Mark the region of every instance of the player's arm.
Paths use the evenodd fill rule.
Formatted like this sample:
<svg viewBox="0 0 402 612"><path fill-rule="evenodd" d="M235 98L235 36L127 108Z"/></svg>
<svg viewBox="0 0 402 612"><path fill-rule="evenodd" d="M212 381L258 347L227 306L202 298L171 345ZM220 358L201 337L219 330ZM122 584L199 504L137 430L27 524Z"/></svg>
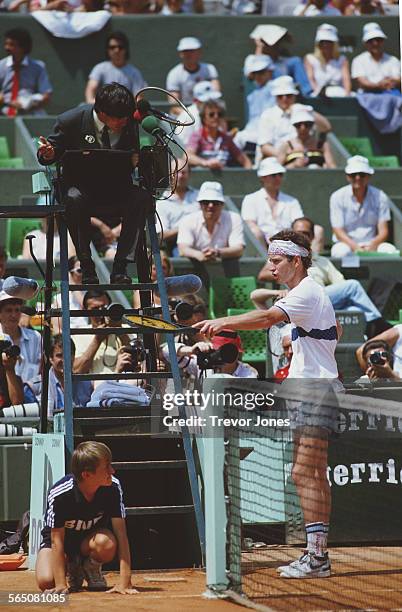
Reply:
<svg viewBox="0 0 402 612"><path fill-rule="evenodd" d="M198 329L203 333L211 337L218 333L223 329L240 330L245 330L266 329L282 321L288 321L288 317L284 311L274 306L267 310L257 310L239 315L224 317L218 319L202 321L193 325L194 328Z"/></svg>
<svg viewBox="0 0 402 612"><path fill-rule="evenodd" d="M119 583L107 592L116 592L124 594L134 594L138 592L133 587L131 581L131 557L127 535L125 519L119 517L111 518L113 532L116 538L118 546L118 552L120 568L120 576Z"/></svg>
<svg viewBox="0 0 402 612"><path fill-rule="evenodd" d="M51 535L52 557L52 567L55 585L54 592L67 592L68 589L66 581L65 558L64 542L65 532L65 527L60 528L51 528Z"/></svg>

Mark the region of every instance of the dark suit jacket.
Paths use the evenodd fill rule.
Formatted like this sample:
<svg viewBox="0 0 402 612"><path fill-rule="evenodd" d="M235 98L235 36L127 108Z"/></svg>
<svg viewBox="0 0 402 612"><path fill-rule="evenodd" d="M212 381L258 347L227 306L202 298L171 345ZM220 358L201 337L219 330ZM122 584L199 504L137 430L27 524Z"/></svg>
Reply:
<svg viewBox="0 0 402 612"><path fill-rule="evenodd" d="M56 121L53 132L48 138L49 142L53 145L56 153L56 158L51 162L44 161L38 153L38 161L43 165L47 165L59 161L66 150L80 150L101 149L96 138L96 131L93 116L93 105L83 105L67 111L59 116ZM131 151L138 154L140 149L138 123L133 119L129 119L128 123L123 129L119 140L115 148L121 150ZM64 185L63 190L69 185Z"/></svg>

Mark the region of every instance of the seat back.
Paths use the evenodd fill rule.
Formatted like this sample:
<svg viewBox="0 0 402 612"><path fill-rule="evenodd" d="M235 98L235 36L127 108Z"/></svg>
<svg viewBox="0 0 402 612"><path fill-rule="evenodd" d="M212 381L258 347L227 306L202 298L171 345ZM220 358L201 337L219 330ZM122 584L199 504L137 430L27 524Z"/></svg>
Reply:
<svg viewBox="0 0 402 612"><path fill-rule="evenodd" d="M365 157L369 157L373 155L372 145L370 139L366 137L342 137L338 139L351 155L361 155Z"/></svg>
<svg viewBox="0 0 402 612"><path fill-rule="evenodd" d="M368 156L369 161L371 166L377 168L383 167L386 168L399 168L400 166L399 161L397 156L393 155L387 156Z"/></svg>
<svg viewBox="0 0 402 612"><path fill-rule="evenodd" d="M5 136L0 136L0 159L9 158L10 156L10 152L7 139Z"/></svg>
<svg viewBox="0 0 402 612"><path fill-rule="evenodd" d="M266 361L267 351L266 341L267 331L262 329L263 330L251 330L239 331L239 335L241 339L243 347L243 354L242 358L244 362L253 363L260 363ZM228 316L231 316L245 313L249 310L237 308L228 308L227 311Z"/></svg>
<svg viewBox="0 0 402 612"><path fill-rule="evenodd" d="M22 254L23 242L26 234L35 229L40 229L41 225L41 221L38 219L34 219L30 218L24 219L11 218L7 219L6 236L6 248L10 257L15 258Z"/></svg>
<svg viewBox="0 0 402 612"><path fill-rule="evenodd" d="M245 310L255 309L250 297L250 293L257 288L255 277L246 277L242 278L237 277L229 278L212 278L209 296L209 308L211 317L215 318L226 315L228 308L239 308Z"/></svg>

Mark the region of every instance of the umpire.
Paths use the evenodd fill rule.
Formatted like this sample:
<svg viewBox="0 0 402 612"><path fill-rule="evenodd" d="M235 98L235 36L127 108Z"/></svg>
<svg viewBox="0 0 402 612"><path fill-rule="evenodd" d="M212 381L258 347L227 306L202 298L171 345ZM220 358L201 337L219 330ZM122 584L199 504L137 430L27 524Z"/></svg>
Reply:
<svg viewBox="0 0 402 612"><path fill-rule="evenodd" d="M81 264L83 284L99 284L90 251L91 231L91 216L106 217L121 217L122 225L110 280L111 284L130 283L131 279L127 274L127 264L137 246L139 237L144 227L146 215L152 210L153 203L150 193L132 184L131 168L127 165L127 175L115 185L112 180L108 181L101 169L98 178L94 177L93 184L87 187L88 179L82 175L77 181L63 180L61 187L61 197L66 206L66 222ZM132 151L132 167L138 164L140 150L138 124L133 118L135 103L132 93L125 87L116 83L112 83L104 86L97 92L94 105L83 105L67 111L58 117L52 134L47 139L41 136L38 151L38 160L44 166L60 161L65 150L114 149Z"/></svg>

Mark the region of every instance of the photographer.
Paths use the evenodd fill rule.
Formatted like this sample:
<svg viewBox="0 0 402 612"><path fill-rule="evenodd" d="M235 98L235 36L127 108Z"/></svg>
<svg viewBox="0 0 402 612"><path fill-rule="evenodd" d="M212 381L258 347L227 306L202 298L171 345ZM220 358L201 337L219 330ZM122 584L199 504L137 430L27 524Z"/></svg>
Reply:
<svg viewBox="0 0 402 612"><path fill-rule="evenodd" d="M62 340L62 335L59 334L52 337L49 359L51 366L49 373L48 406L48 417L53 418L54 410L64 410L64 362ZM92 383L89 381L77 380L73 380L72 384L73 406L84 407L90 399L92 391ZM40 402L42 387L42 377L38 376L35 380L27 381L24 385L24 401L28 403ZM71 339L71 353L72 363L74 362L75 350L75 344Z"/></svg>
<svg viewBox="0 0 402 612"><path fill-rule="evenodd" d="M76 357L74 363L74 373L114 373L117 362L118 349L124 345L129 345L130 341L129 335L125 335L119 336L105 332L105 334L97 335L77 335L75 339L76 347ZM111 321L107 315L108 308L111 304L111 299L107 292L100 290L90 290L85 293L83 300L83 307L87 310L103 310L106 316L93 316L89 317L89 324L86 326L95 329L103 328L111 326L116 327L121 327L121 321Z"/></svg>
<svg viewBox="0 0 402 612"><path fill-rule="evenodd" d="M360 362L366 373L355 382L375 381L387 379L390 380L401 381L400 376L393 370L393 361L391 349L387 342L383 340L370 340L362 346L361 358Z"/></svg>
<svg viewBox="0 0 402 612"><path fill-rule="evenodd" d="M21 378L16 374L15 370L18 358L17 352L12 344L10 337L3 335L0 339L1 362L0 367L0 408L12 405L24 403L24 397L23 384Z"/></svg>
<svg viewBox="0 0 402 612"><path fill-rule="evenodd" d="M203 372L208 377L217 372L241 378L255 378L259 375L252 366L239 360L239 356L243 351L240 338L237 333L229 330L223 330L210 341L206 341L204 336L198 332L182 335L175 344L179 366L188 377L199 378ZM204 304L192 305L182 301L176 307L176 319L180 325L189 326L204 319L206 315L206 308ZM165 360L169 362L169 354L167 345L162 345L162 354ZM235 348L231 350L226 345L231 345Z"/></svg>

